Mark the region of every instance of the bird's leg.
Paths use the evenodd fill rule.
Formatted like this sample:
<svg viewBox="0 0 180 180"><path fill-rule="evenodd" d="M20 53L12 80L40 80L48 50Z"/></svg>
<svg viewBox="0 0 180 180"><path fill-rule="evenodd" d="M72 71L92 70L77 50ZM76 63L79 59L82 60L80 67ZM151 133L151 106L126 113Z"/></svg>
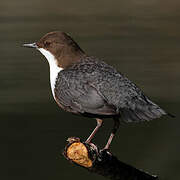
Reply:
<svg viewBox="0 0 180 180"><path fill-rule="evenodd" d="M120 123L118 117L115 117L113 118L114 122L113 129L112 130L109 138L107 142L107 143L103 149L103 150L107 149L105 150L109 149L109 147L111 143L113 138L119 127Z"/></svg>
<svg viewBox="0 0 180 180"><path fill-rule="evenodd" d="M103 120L96 118L97 124L94 130L93 131L90 135L85 142L88 143L90 143L96 133L101 126L103 121Z"/></svg>

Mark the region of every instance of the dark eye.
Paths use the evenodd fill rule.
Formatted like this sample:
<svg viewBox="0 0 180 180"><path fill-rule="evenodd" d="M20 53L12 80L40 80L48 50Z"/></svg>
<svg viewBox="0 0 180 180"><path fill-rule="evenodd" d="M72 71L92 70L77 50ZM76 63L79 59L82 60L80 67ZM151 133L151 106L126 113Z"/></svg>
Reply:
<svg viewBox="0 0 180 180"><path fill-rule="evenodd" d="M49 41L45 41L44 44L45 47L49 47L50 46L50 42Z"/></svg>

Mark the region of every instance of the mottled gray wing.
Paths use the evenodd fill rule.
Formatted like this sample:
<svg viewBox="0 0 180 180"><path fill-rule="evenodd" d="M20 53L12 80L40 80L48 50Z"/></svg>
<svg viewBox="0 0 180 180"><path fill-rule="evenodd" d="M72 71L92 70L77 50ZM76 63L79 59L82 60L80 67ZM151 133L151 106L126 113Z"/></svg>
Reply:
<svg viewBox="0 0 180 180"><path fill-rule="evenodd" d="M138 87L127 78L124 76L116 73L115 77L111 77L111 81L109 81L109 82L99 86L100 92L107 98L107 102L114 105L124 121L127 122L131 122L148 121L157 118L161 117L162 115L166 115L167 113L156 104L153 102L146 96L144 94Z"/></svg>
<svg viewBox="0 0 180 180"><path fill-rule="evenodd" d="M80 79L76 77L68 77L68 73L61 73L55 89L55 95L57 102L61 104L64 108L65 109L70 111L74 113L87 113L95 115L103 115L107 116L116 114L115 109L112 105L109 105L100 93L85 79Z"/></svg>
<svg viewBox="0 0 180 180"><path fill-rule="evenodd" d="M61 71L59 74L58 83L56 94L58 94L58 101L62 103L67 107L71 107L75 112L79 112L83 113L86 112L94 114L109 115L115 115L119 114L125 122L129 122L136 121L134 122L149 120L154 119L166 114L166 112L157 105L150 100L143 93L138 87L127 78L118 72L111 66L107 64L102 61L97 60L92 57L88 57L78 64L67 70Z"/></svg>
<svg viewBox="0 0 180 180"><path fill-rule="evenodd" d="M161 117L162 115L166 115L167 113L156 104L153 102L146 96L144 94L138 87L127 78L119 73L115 73L109 77L110 81L106 80L107 81L103 80L104 83L100 84L98 87L99 90L107 100L108 103L114 105L124 121L127 122L131 122L148 121L157 118Z"/></svg>

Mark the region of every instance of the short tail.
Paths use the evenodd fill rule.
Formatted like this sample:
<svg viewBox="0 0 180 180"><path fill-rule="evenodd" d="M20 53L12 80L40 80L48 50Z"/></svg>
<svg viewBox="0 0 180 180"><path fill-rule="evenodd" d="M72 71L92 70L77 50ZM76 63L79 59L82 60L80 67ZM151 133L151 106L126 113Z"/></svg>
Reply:
<svg viewBox="0 0 180 180"><path fill-rule="evenodd" d="M173 118L177 117L176 116L170 113L167 113L167 115Z"/></svg>
<svg viewBox="0 0 180 180"><path fill-rule="evenodd" d="M175 116L169 113L167 113L161 108L156 104L151 101L147 98L146 100L146 104L144 104L144 106L141 104L136 104L136 107L132 109L126 108L121 109L120 112L122 118L124 122L132 122L149 121L158 118L159 118L164 115L169 115L171 117L175 117Z"/></svg>

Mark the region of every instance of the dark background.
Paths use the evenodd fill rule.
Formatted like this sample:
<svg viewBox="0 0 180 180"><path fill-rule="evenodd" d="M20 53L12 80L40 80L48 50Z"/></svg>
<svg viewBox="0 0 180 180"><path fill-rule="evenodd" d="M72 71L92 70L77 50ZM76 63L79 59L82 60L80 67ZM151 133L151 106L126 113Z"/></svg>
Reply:
<svg viewBox="0 0 180 180"><path fill-rule="evenodd" d="M49 81L49 68L44 56L35 50L22 48L21 45L25 42L29 43L37 40L46 33L55 30L67 31L88 54L100 57L126 75L137 84L157 103L169 112L176 115L176 118L165 117L146 123L124 125L119 131L112 144L111 151L121 160L136 167L158 175L164 180L180 179L180 123L179 119L180 93L180 4L179 0L153 0L149 1L139 0L123 0L119 1L99 0L95 1L81 0L76 1L62 0L52 0L48 1L38 0L27 1L23 0L1 0L0 5L0 119L0 143L1 155L0 160L2 164L0 176L1 180L37 180L84 179L105 179L80 168L74 166L65 160L61 154L66 143L66 139L71 136L77 136L85 140L96 125L95 120L71 115L60 110L54 101L51 93ZM112 120L106 120L105 124L94 140L98 145L103 146L109 135L112 124Z"/></svg>

